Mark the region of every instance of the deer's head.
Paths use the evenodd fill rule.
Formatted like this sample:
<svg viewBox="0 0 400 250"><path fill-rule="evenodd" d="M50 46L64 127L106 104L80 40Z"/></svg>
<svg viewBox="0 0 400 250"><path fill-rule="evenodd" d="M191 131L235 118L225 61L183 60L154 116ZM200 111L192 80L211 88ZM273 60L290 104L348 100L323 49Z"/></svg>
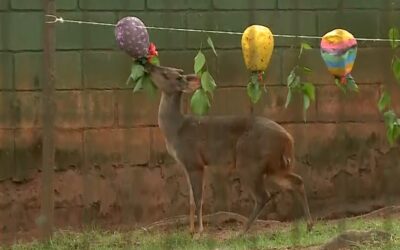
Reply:
<svg viewBox="0 0 400 250"><path fill-rule="evenodd" d="M151 64L146 64L146 70L149 74L154 83L161 91L165 93L170 94L181 92L189 93L194 91L200 87L200 80L197 75L193 74L184 75L182 69L177 69L175 68L158 66Z"/></svg>

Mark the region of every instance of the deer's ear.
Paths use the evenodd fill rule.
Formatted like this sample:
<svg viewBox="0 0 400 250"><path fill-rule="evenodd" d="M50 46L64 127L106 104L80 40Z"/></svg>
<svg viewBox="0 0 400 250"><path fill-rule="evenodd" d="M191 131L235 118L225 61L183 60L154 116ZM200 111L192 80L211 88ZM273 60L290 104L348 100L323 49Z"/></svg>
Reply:
<svg viewBox="0 0 400 250"><path fill-rule="evenodd" d="M186 75L185 77L188 85L187 85L189 90L194 91L198 89L200 87L201 83L200 79L197 75L193 74L189 75Z"/></svg>

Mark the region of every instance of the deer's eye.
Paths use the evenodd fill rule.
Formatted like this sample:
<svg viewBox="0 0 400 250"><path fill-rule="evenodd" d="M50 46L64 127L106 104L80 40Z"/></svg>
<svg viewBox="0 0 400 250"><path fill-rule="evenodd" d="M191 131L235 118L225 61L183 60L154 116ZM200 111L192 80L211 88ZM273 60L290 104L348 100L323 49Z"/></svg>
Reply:
<svg viewBox="0 0 400 250"><path fill-rule="evenodd" d="M176 80L180 81L184 78L182 76L178 76L176 79Z"/></svg>

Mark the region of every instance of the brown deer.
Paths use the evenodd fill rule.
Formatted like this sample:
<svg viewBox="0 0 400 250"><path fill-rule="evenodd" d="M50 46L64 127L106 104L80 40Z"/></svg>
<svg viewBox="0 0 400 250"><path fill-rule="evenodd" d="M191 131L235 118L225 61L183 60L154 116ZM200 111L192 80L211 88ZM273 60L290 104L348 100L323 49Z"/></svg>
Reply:
<svg viewBox="0 0 400 250"><path fill-rule="evenodd" d="M158 116L158 123L166 142L167 151L178 163L184 167L189 188L190 200L190 231L194 234L194 214L196 209L198 233L203 232L202 212L205 166L234 164L238 172L241 182L247 187L255 202L254 210L248 219L244 232L248 230L272 196L265 190L264 180L274 183L284 190L292 191L301 201L308 224L308 229L311 230L313 224L310 213L302 178L293 172L294 148L294 142L292 137L282 126L264 117L244 116L206 116L202 117L182 114L181 109L181 98L183 92L192 92L200 86L200 81L196 75L183 75L183 70L146 64L146 69L154 83L162 92Z"/></svg>

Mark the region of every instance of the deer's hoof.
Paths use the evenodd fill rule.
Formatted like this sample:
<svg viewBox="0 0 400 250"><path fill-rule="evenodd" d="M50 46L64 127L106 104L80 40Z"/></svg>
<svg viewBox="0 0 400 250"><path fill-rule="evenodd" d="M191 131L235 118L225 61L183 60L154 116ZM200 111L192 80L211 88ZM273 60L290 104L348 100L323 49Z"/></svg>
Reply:
<svg viewBox="0 0 400 250"><path fill-rule="evenodd" d="M314 223L311 221L307 223L307 230L308 232L312 231L313 227L314 227Z"/></svg>
<svg viewBox="0 0 400 250"><path fill-rule="evenodd" d="M248 233L250 229L250 228L247 224L242 230L238 232L236 236L238 237L242 237L248 234Z"/></svg>
<svg viewBox="0 0 400 250"><path fill-rule="evenodd" d="M238 238L241 238L246 236L248 232L248 230L244 230L237 232L235 236Z"/></svg>
<svg viewBox="0 0 400 250"><path fill-rule="evenodd" d="M192 235L193 240L199 240L201 238L202 234L202 232L197 232Z"/></svg>

